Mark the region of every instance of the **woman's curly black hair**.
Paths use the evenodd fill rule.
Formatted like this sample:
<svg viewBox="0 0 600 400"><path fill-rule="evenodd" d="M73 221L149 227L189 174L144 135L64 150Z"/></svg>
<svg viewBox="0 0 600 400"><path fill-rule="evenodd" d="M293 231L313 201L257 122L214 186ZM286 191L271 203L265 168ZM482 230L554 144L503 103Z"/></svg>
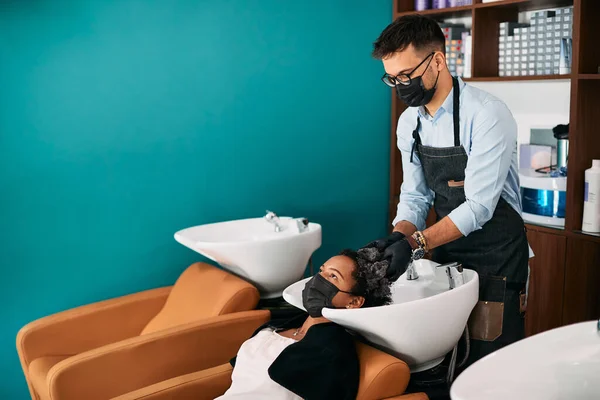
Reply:
<svg viewBox="0 0 600 400"><path fill-rule="evenodd" d="M349 249L342 250L339 255L345 256L353 260L355 267L353 274L356 283L351 292L357 295L362 296L366 299L363 307L372 307L386 305L392 303L391 292L391 283L386 277L386 271L389 265L389 261L381 259L381 253L375 248L363 248L356 251Z"/></svg>

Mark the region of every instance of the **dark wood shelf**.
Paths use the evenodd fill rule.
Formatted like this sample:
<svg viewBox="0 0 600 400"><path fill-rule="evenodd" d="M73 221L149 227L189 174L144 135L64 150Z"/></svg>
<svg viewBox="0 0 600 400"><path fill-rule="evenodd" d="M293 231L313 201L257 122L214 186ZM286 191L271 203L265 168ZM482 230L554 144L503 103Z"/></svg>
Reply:
<svg viewBox="0 0 600 400"><path fill-rule="evenodd" d="M576 239L590 241L600 243L600 234L582 232L581 230L569 231L562 229L528 223L525 224L528 231L531 231L564 236Z"/></svg>
<svg viewBox="0 0 600 400"><path fill-rule="evenodd" d="M500 0L502 1L498 1L486 3L479 3L474 5L475 8L480 8L499 7L517 5L525 4L530 3L530 0Z"/></svg>
<svg viewBox="0 0 600 400"><path fill-rule="evenodd" d="M396 18L401 16L415 14L426 15L434 18L437 17L450 17L465 16L471 14L473 9L473 5L464 6L452 7L440 9L430 9L422 11L413 11L415 10L407 11L402 11L398 12L395 16Z"/></svg>
<svg viewBox="0 0 600 400"><path fill-rule="evenodd" d="M520 12L527 11L532 11L542 9L555 8L573 5L573 0L504 0L500 1L487 3L479 3L474 5L474 8L478 9L493 8L497 8L516 7Z"/></svg>
<svg viewBox="0 0 600 400"><path fill-rule="evenodd" d="M526 229L529 231L541 232L546 233L560 235L565 235L565 229L553 228L547 226L539 225L529 223L525 223Z"/></svg>
<svg viewBox="0 0 600 400"><path fill-rule="evenodd" d="M600 243L600 234L588 233L577 230L572 233L572 237L579 239L597 242L598 243Z"/></svg>
<svg viewBox="0 0 600 400"><path fill-rule="evenodd" d="M507 76L485 77L463 78L464 81L471 82L489 82L518 81L526 81L549 80L570 80L573 76L569 74L567 75L545 75L523 76Z"/></svg>
<svg viewBox="0 0 600 400"><path fill-rule="evenodd" d="M506 8L516 8L519 12L553 8L568 6L572 6L574 0L504 0L488 3L475 3L475 4L463 6L443 8L444 9L431 9L420 11L412 10L412 1L409 10L405 10L399 9L395 16L395 18L405 15L416 14L426 15L434 17L451 17L468 15L473 9L488 9L493 8L497 9Z"/></svg>
<svg viewBox="0 0 600 400"><path fill-rule="evenodd" d="M577 77L578 79L589 80L599 80L600 78L600 74L578 74Z"/></svg>

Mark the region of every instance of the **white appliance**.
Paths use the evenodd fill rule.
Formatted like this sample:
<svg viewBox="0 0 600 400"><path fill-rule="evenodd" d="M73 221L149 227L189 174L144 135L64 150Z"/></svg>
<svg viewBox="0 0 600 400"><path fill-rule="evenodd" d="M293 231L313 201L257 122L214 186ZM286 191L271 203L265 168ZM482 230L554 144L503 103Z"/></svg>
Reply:
<svg viewBox="0 0 600 400"><path fill-rule="evenodd" d="M532 169L520 169L519 174L521 193L521 197L522 215L525 222L553 227L564 228L565 220L567 177L551 177L549 174L539 173Z"/></svg>

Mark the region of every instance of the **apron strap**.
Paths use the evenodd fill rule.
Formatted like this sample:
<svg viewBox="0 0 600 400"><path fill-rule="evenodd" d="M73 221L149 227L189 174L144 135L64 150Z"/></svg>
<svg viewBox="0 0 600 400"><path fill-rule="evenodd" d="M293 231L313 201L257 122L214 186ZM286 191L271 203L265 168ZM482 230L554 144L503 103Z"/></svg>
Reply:
<svg viewBox="0 0 600 400"><path fill-rule="evenodd" d="M459 91L460 91L458 78L453 77L453 117L454 139L454 146L456 147L460 146L459 111L460 104L459 103Z"/></svg>
<svg viewBox="0 0 600 400"><path fill-rule="evenodd" d="M453 124L454 142L454 146L456 147L460 146L460 126L459 117L460 119L459 110L460 106L459 102L460 92L459 82L457 78L453 76ZM416 147L421 144L419 132L421 124L420 121L420 117L417 117L417 125L412 134L414 141L411 149L410 160L411 164L413 161L413 157Z"/></svg>
<svg viewBox="0 0 600 400"><path fill-rule="evenodd" d="M413 155L417 145L421 143L420 139L419 130L421 125L420 121L420 117L417 117L417 125L412 134L414 140L413 143L411 150L410 159L410 163L414 162L413 161Z"/></svg>

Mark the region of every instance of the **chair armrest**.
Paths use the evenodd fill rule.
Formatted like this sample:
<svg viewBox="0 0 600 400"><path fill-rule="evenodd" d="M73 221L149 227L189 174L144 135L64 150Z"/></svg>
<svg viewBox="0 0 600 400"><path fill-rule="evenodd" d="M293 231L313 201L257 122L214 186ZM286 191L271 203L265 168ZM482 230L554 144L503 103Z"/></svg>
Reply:
<svg viewBox="0 0 600 400"><path fill-rule="evenodd" d="M141 292L117 298L90 304L65 311L36 320L24 326L17 334L17 349L24 367L28 366L31 361L39 357L58 355L72 355L138 335L144 327L162 308L172 288L166 287Z"/></svg>
<svg viewBox="0 0 600 400"><path fill-rule="evenodd" d="M47 380L52 400L104 400L172 378L213 367L227 362L235 356L240 346L261 325L269 320L271 313L267 310L255 310L224 315L128 339L80 354L60 362L49 370Z"/></svg>
<svg viewBox="0 0 600 400"><path fill-rule="evenodd" d="M398 396L390 397L382 400L429 400L429 397L424 393L411 393L413 394L407 394Z"/></svg>
<svg viewBox="0 0 600 400"><path fill-rule="evenodd" d="M231 385L231 380L232 366L228 363L219 366L173 378L111 399L112 400L164 400L181 399L212 400L224 394Z"/></svg>

